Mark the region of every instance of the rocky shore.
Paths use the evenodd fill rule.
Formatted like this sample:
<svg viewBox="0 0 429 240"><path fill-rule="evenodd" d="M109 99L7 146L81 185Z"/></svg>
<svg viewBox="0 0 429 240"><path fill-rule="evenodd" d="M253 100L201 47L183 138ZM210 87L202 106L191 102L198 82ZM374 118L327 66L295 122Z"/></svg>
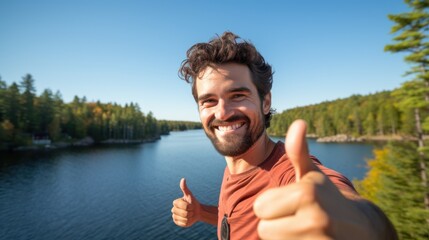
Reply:
<svg viewBox="0 0 429 240"><path fill-rule="evenodd" d="M355 137L344 134L340 134L336 135L317 138L316 142L325 143L331 143L354 142L358 142L377 141L392 141L415 140L411 137L407 137L398 135L380 136L367 136Z"/></svg>
<svg viewBox="0 0 429 240"><path fill-rule="evenodd" d="M361 137L355 137L349 136L345 134L338 134L338 135L322 137L321 138L317 138L317 142L327 143L334 142L363 142L365 138Z"/></svg>

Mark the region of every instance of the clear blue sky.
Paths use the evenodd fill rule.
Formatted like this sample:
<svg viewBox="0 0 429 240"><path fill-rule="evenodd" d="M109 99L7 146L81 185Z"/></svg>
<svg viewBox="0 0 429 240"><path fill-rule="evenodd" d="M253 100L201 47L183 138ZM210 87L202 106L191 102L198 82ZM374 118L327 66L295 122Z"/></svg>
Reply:
<svg viewBox="0 0 429 240"><path fill-rule="evenodd" d="M115 102L121 104L134 102L139 104L143 112L152 111L157 119L199 121L198 112L188 84L178 78L177 72L188 48L197 42L207 41L217 34L229 30L254 43L265 58L274 68L273 107L280 112L286 109L349 96L353 94L366 94L397 88L405 79L402 74L410 67L402 61L404 56L383 52L384 45L391 43L392 36L389 32L393 23L387 19L387 14L406 12L409 8L400 0L369 0L251 1L247 0L221 1L183 0L179 1L44 1L0 0L0 75L6 83L19 82L26 73L33 74L38 95L46 88L61 92L64 101L70 102L74 96L87 97L88 101Z"/></svg>

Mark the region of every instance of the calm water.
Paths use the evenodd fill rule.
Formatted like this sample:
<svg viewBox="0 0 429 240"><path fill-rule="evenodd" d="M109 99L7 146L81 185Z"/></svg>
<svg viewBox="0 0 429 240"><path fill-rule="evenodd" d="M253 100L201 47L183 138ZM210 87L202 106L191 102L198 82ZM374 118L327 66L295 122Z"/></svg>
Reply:
<svg viewBox="0 0 429 240"><path fill-rule="evenodd" d="M180 177L186 177L188 185L198 199L205 204L216 204L225 163L224 159L216 152L201 130L196 130L171 134L154 143L140 145L70 149L39 153L0 154L0 239L189 239L216 239L216 228L201 223L185 229L176 226L171 219L172 200L182 195L179 186ZM373 146L368 144L320 144L310 141L310 147L312 154L317 156L324 164L343 173L351 179L364 177L365 171L365 159L371 158Z"/></svg>

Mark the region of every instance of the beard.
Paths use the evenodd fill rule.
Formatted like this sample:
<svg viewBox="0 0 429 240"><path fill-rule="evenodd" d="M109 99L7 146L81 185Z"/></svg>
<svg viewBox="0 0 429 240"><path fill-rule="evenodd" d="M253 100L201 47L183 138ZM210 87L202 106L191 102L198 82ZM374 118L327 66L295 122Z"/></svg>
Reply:
<svg viewBox="0 0 429 240"><path fill-rule="evenodd" d="M246 152L249 148L253 146L254 144L264 132L263 118L260 118L258 122L253 129L250 129L250 120L247 116L241 115L235 115L230 118L224 121L213 119L209 122L208 127L203 129L217 151L224 156L232 156L230 157L238 156ZM215 127L212 125L218 126L220 125L238 121L239 120L246 122L241 127L246 127L244 135L232 134L223 137L223 140L221 140L216 136L215 131Z"/></svg>

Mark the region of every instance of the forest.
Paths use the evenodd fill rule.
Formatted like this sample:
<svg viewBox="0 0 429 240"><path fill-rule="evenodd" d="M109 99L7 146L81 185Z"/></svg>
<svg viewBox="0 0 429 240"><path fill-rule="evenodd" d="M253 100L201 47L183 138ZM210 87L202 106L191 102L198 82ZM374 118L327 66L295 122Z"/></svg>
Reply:
<svg viewBox="0 0 429 240"><path fill-rule="evenodd" d="M167 134L171 131L184 131L189 130L202 129L202 125L200 122L184 121L161 120L160 121L159 119L158 124L160 127L160 132L162 135Z"/></svg>
<svg viewBox="0 0 429 240"><path fill-rule="evenodd" d="M306 120L308 127L308 135L313 136L322 137L340 134L345 134L357 137L362 136L370 136L379 135L383 136L402 135L412 135L414 128L414 115L412 111L400 111L397 105L399 100L394 97L392 93L396 91L384 91L382 92L366 95L354 95L347 98L324 102L317 104L289 109L273 116L270 128L268 130L271 135L278 136L284 136L288 127L294 120L299 118Z"/></svg>
<svg viewBox="0 0 429 240"><path fill-rule="evenodd" d="M114 103L88 102L86 98L75 96L72 102L64 103L60 92L53 93L50 89L45 89L38 97L36 94L35 81L31 74L26 74L18 84L14 82L8 85L0 77L0 150L10 150L17 147L33 145L34 140L48 139L54 143L72 143L88 137L95 143L100 143L105 141L114 142L140 142L158 139L161 135L168 134L172 131L202 128L199 123L180 121L158 121L151 112L146 114L141 111L139 105L135 103L129 103L124 106Z"/></svg>

